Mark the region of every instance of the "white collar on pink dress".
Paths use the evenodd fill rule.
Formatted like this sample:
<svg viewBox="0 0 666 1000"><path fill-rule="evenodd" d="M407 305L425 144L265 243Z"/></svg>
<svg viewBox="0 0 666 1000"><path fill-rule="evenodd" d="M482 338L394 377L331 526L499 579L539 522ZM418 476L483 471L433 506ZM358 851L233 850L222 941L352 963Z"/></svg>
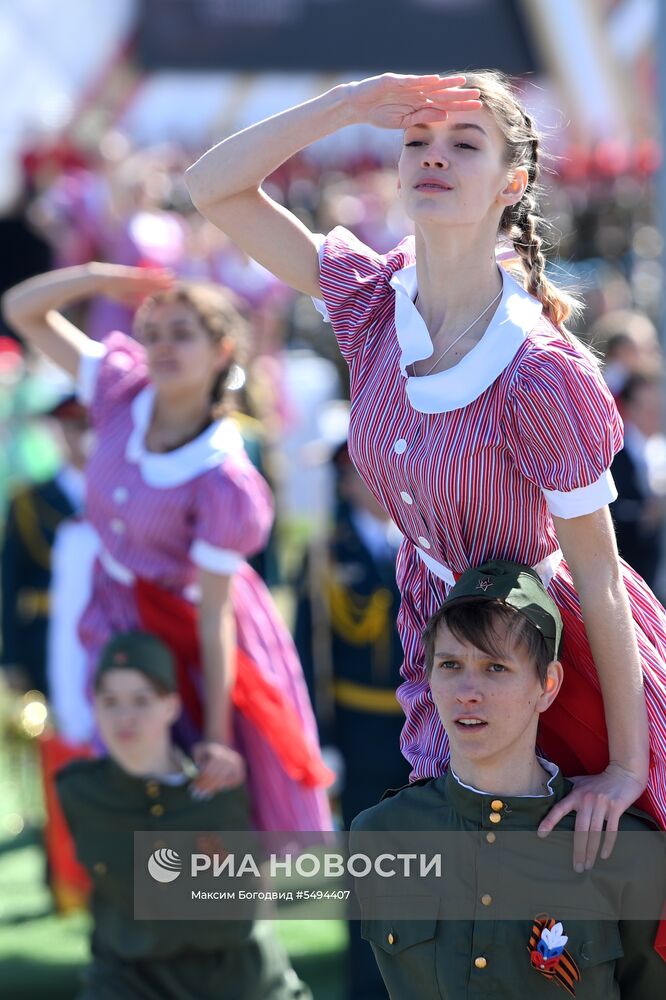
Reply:
<svg viewBox="0 0 666 1000"><path fill-rule="evenodd" d="M144 482L153 488L168 488L178 486L221 464L227 455L242 453L244 447L241 435L234 423L228 419L215 421L196 438L181 447L167 453L156 453L145 450L145 438L154 406L155 392L153 385L146 385L134 398L131 405L131 416L133 427L127 442L125 454L127 461L137 464Z"/></svg>
<svg viewBox="0 0 666 1000"><path fill-rule="evenodd" d="M432 357L433 347L427 327L414 303L417 291L416 263L395 272L389 282L395 291L395 324L398 341L401 349L400 368L407 381L407 395L413 408L424 413L450 412L465 406L477 399L497 378L512 360L524 340L537 323L542 311L541 303L528 293L504 268L500 268L503 281L503 291L501 300L482 339L453 368L426 376L416 377L407 375L406 368L413 363Z"/></svg>

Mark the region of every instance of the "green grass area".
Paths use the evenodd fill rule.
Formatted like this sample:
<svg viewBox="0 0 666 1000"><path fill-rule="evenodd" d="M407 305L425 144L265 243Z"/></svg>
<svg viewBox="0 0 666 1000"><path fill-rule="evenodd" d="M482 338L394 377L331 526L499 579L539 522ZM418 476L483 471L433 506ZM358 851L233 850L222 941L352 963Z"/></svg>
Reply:
<svg viewBox="0 0 666 1000"><path fill-rule="evenodd" d="M16 823L16 817L26 815L35 823L39 817L38 793L34 787L37 777L28 752L11 753L0 738L0 998L6 1000L74 1000L80 975L88 959L89 918L83 913L60 916L53 912L51 898L44 881L44 858L37 827L33 825L13 834L8 832ZM315 1000L344 1000L344 957L347 941L347 929L343 920L288 919L276 922L276 928L292 958L296 970L311 987Z"/></svg>
<svg viewBox="0 0 666 1000"><path fill-rule="evenodd" d="M73 1000L76 993L79 976L87 961L87 939L89 924L87 916L78 914L61 917L51 914L17 922L0 920L0 970L1 996L13 1000ZM297 972L310 986L316 1000L340 1000L344 997L342 963L346 940L346 927L341 921L304 921L290 920L276 923L278 932L289 952ZM0 883L4 887L4 878L0 873Z"/></svg>

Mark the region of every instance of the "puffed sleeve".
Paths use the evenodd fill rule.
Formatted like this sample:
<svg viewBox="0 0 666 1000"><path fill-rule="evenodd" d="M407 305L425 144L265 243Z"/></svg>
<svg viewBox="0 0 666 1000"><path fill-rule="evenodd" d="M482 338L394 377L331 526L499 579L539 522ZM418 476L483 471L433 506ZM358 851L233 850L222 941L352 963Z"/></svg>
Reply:
<svg viewBox="0 0 666 1000"><path fill-rule="evenodd" d="M386 266L382 257L343 227L337 227L326 237L319 235L320 278L323 300L313 299L314 304L326 321L331 323L342 354L348 362L355 356L364 343L379 295Z"/></svg>
<svg viewBox="0 0 666 1000"><path fill-rule="evenodd" d="M623 447L623 426L614 402L593 359L586 356L572 344L559 339L545 347L536 347L528 352L518 368L508 399L506 433L508 446L521 473L542 490L550 513L559 518L573 518L594 512L615 500L617 495L609 469L614 455Z"/></svg>
<svg viewBox="0 0 666 1000"><path fill-rule="evenodd" d="M228 456L223 463L200 478L198 485L194 518L194 537L190 552L191 559L199 568L223 575L232 575L245 558L252 556L267 543L273 517L272 495L267 483L243 454L242 456Z"/></svg>
<svg viewBox="0 0 666 1000"><path fill-rule="evenodd" d="M94 426L99 426L117 405L126 405L149 381L144 349L137 341L116 330L100 343L91 340L80 363L77 378L77 394L80 401L89 408L90 418Z"/></svg>

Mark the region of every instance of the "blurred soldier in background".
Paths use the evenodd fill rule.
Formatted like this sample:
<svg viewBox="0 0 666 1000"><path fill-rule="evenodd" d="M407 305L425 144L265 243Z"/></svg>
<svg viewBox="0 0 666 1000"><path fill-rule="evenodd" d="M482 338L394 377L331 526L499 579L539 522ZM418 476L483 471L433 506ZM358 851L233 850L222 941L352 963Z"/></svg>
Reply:
<svg viewBox="0 0 666 1000"><path fill-rule="evenodd" d="M84 497L83 471L89 434L86 411L71 395L57 404L49 413L59 424L64 459L62 467L53 479L24 488L11 501L4 535L1 566L2 580L2 666L11 685L25 690L32 688L49 696L46 666L52 550L56 533L62 522L81 511Z"/></svg>
<svg viewBox="0 0 666 1000"><path fill-rule="evenodd" d="M82 651L76 631L79 603L75 591L82 591L84 602L89 591L93 555L89 535L92 529L79 518L84 504L84 470L91 436L86 409L70 394L54 406L48 415L57 420L63 463L55 478L27 487L17 493L10 504L2 549L2 663L9 685L21 691L38 690L53 705L58 731L49 726L39 736L38 747L46 810L44 837L48 861L48 880L57 908L62 911L82 905L87 892L87 878L62 837L63 823L54 796L53 773L73 756L87 754L91 722L83 692Z"/></svg>
<svg viewBox="0 0 666 1000"><path fill-rule="evenodd" d="M603 315L592 327L591 334L593 346L602 352L604 363L603 372L606 383L621 407L621 397L622 391L629 378L636 373L658 373L661 367L661 356L657 331L652 321L645 313L635 310L616 309Z"/></svg>
<svg viewBox="0 0 666 1000"><path fill-rule="evenodd" d="M619 496L611 506L620 554L645 580L654 591L662 553L662 527L666 504L666 441L662 433L663 419L662 390L659 378L655 375L634 374L629 377L620 394L619 401L622 405L624 417L624 447L615 457L611 470Z"/></svg>

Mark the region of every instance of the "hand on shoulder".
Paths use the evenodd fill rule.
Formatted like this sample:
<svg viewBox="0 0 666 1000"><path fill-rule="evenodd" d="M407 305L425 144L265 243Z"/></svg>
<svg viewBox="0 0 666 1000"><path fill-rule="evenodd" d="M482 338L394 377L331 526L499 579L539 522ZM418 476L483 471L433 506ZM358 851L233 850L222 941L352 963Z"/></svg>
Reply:
<svg viewBox="0 0 666 1000"><path fill-rule="evenodd" d="M580 872L591 869L594 865L601 845L602 833L604 837L601 860L609 858L614 847L622 815L638 798L644 790L645 782L619 765L611 763L602 774L575 777L571 779L574 785L573 790L552 808L539 827L539 836L547 836L562 818L572 811L576 811L573 864L575 869Z"/></svg>

